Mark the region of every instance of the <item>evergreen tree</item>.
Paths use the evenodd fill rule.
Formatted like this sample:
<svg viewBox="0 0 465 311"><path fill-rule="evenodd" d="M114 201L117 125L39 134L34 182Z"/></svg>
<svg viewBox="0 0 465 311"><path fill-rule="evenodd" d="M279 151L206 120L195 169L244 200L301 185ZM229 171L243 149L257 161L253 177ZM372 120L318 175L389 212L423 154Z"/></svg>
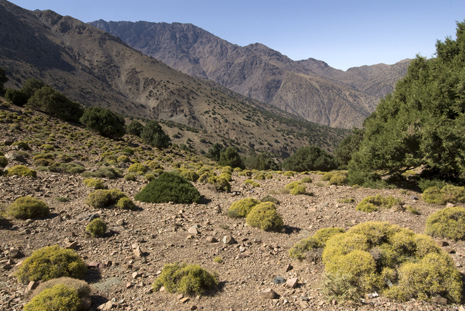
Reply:
<svg viewBox="0 0 465 311"><path fill-rule="evenodd" d="M8 80L8 77L7 79L5 71L1 66L0 68L0 96L3 96L5 92L4 87L4 82L5 84Z"/></svg>
<svg viewBox="0 0 465 311"><path fill-rule="evenodd" d="M415 167L422 166L427 170L436 172L449 177L465 178L465 147L463 143L465 130L465 23L457 23L457 40L447 38L444 42L438 41L436 45L437 54L435 58L428 59L419 56L410 63L407 75L397 83L394 91L381 100L374 113L365 120L364 125L366 130L358 152L354 153L349 164L349 183L354 184L363 184L365 180L373 170L385 170L389 173L400 172Z"/></svg>
<svg viewBox="0 0 465 311"><path fill-rule="evenodd" d="M122 137L125 133L125 122L123 117L107 109L102 108L98 107L91 107L85 109L84 113L80 119L80 122L88 128L88 129L96 131L101 135L106 137L110 137L117 138Z"/></svg>
<svg viewBox="0 0 465 311"><path fill-rule="evenodd" d="M233 168L238 167L243 168L244 166L242 160L239 155L235 147L227 147L226 149L222 150L220 154L220 158L218 162L219 165L224 166L230 166Z"/></svg>
<svg viewBox="0 0 465 311"><path fill-rule="evenodd" d="M210 149L209 147L208 153L205 155L209 158L215 161L219 161L221 152L224 150L224 146L223 145L219 143L215 143Z"/></svg>
<svg viewBox="0 0 465 311"><path fill-rule="evenodd" d="M25 94L26 94L28 99L33 96L36 91L48 85L45 84L45 83L37 79L31 78L26 80L21 89L21 91Z"/></svg>
<svg viewBox="0 0 465 311"><path fill-rule="evenodd" d="M144 126L140 123L137 121L133 120L127 127L126 131L129 135L130 134L137 136L140 136L142 131L144 128Z"/></svg>
<svg viewBox="0 0 465 311"><path fill-rule="evenodd" d="M328 153L317 146L307 146L300 148L290 157L283 162L283 169L301 172L304 171L314 170L327 171L337 168L337 163L333 156Z"/></svg>
<svg viewBox="0 0 465 311"><path fill-rule="evenodd" d="M335 156L341 168L343 169L347 168L347 164L351 159L354 152L358 151L360 144L363 139L364 129L353 128L351 134L343 139L339 144L335 151Z"/></svg>
<svg viewBox="0 0 465 311"><path fill-rule="evenodd" d="M169 136L165 133L160 125L155 121L152 120L147 122L141 133L140 137L147 143L150 144L154 147L162 149L168 147L170 144L170 140Z"/></svg>

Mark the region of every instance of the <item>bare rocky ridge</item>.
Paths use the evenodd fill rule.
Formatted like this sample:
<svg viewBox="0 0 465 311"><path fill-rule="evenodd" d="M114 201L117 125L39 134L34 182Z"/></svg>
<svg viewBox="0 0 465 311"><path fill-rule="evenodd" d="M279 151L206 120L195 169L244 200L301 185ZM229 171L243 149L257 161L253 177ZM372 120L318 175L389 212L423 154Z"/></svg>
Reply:
<svg viewBox="0 0 465 311"><path fill-rule="evenodd" d="M142 52L162 61L172 67L193 76L210 79L236 92L278 107L308 120L333 127L350 128L361 125L363 119L373 112L380 98L391 92L397 80L405 75L409 61L405 60L392 65L383 64L351 68L346 71L334 69L324 62L310 58L306 60L294 61L278 52L258 43L243 47L232 44L192 24L173 23L127 22L108 22L100 20L90 24L121 38L124 42Z"/></svg>
<svg viewBox="0 0 465 311"><path fill-rule="evenodd" d="M92 311L100 306L102 310L146 311L151 310L368 310L457 310L458 306L442 305L441 299L434 303L412 300L405 304L374 295L359 306L340 305L327 301L321 292L324 267L320 261L294 261L289 258L288 251L295 243L322 228L333 227L349 228L364 221L387 221L423 234L427 216L444 207L416 199L418 193L396 189L379 190L344 186L329 186L326 182L318 183L322 176L316 174L287 177L274 172L273 179L258 180L260 187L252 188L244 183L246 177L233 174L232 193L215 192L208 185L193 183L205 198L202 204L148 204L135 201L138 209L133 211L121 210L116 208L94 209L85 204L85 199L92 190L83 184L84 176L38 171L37 178L10 176L0 176L0 247L0 310L20 311L29 298L28 285L18 283L14 275L18 265L36 249L55 244L76 250L90 268L86 277L92 288ZM54 145L57 153L72 153L88 171L96 170L104 152L139 142L127 134L121 141L113 141L36 112L25 116L20 109L9 109L8 113L16 112L25 119L19 120L20 130L8 131L9 123L0 123L0 131L4 136L0 148L4 154L23 153L22 161L11 159L7 167L20 164L36 169L31 155L41 152L42 141L52 134L55 140L48 142ZM164 291L153 292L151 286L165 264L176 261L197 264L210 271L218 271L220 284L217 289L201 297L186 297ZM261 198L270 194L280 201L278 211L283 217L285 228L283 232L266 232L247 226L243 219L232 219L225 215L233 202L246 197ZM17 198L27 195L39 198L51 207L51 215L45 219L17 220L1 213ZM419 211L421 215L414 215L400 208L368 213L355 210L356 204L368 196L377 194L395 196ZM142 144L131 157L142 162L147 159L159 161L165 171L172 170L171 163L182 161L188 165L193 156L172 148L161 151ZM121 190L132 199L148 183L141 175L134 181L127 181L122 178L104 181L105 186ZM438 240L439 245L449 252L460 272L465 273L465 241ZM103 238L92 238L85 233L85 227L96 214L109 225L109 231ZM314 195L292 195L279 192L284 186L303 177L312 177L313 183L307 184L307 191ZM31 151L17 150L11 143L30 139ZM353 197L354 203L339 203L338 199ZM69 202L58 202L56 197L67 197ZM222 257L223 263L214 263L214 257ZM277 276L286 283L278 284ZM121 165L124 174L128 168ZM200 159L207 165L208 159Z"/></svg>
<svg viewBox="0 0 465 311"><path fill-rule="evenodd" d="M99 29L68 16L62 16L50 11L27 11L4 0L0 0L0 66L6 70L9 81L5 87L19 88L28 78L38 78L72 99L86 106L100 106L128 116L169 121L195 129L197 133L192 133L190 139L195 143L191 146L199 150L208 150L210 143L220 142L227 145L234 145L244 154L253 145L257 151L267 151L279 156L286 156L307 143L319 145L331 151L347 132L307 122L273 106L234 93L215 83L192 77L171 68L165 64L130 47L119 39ZM187 136L175 143L186 143ZM209 144L199 143L205 139Z"/></svg>

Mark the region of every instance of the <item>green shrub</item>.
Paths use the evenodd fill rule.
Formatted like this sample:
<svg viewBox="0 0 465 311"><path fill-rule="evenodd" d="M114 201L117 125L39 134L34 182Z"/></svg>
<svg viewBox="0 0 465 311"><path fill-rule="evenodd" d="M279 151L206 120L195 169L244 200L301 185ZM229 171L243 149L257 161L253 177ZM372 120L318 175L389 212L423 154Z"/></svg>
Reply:
<svg viewBox="0 0 465 311"><path fill-rule="evenodd" d="M106 167L97 170L93 172L85 172L81 175L84 177L91 177L102 178L115 179L121 176L121 172L118 170L110 167Z"/></svg>
<svg viewBox="0 0 465 311"><path fill-rule="evenodd" d="M150 181L151 181L155 179L156 178L154 174L149 174L151 173L147 174L143 177L147 180Z"/></svg>
<svg viewBox="0 0 465 311"><path fill-rule="evenodd" d="M163 286L168 292L173 293L177 292L189 295L193 295L196 294L201 295L207 290L211 289L218 284L218 277L216 273L210 274L209 272L197 265L187 265L183 263L175 263L173 264L167 264L163 267L162 272L153 284L153 288L156 292Z"/></svg>
<svg viewBox="0 0 465 311"><path fill-rule="evenodd" d="M54 116L63 120L73 122L78 122L83 114L83 110L80 104L76 102L70 100L65 96L61 93L47 86L45 86L40 89L36 90L34 94L28 101L26 107L31 109L43 111L52 116Z"/></svg>
<svg viewBox="0 0 465 311"><path fill-rule="evenodd" d="M230 184L226 178L225 179L224 174L219 175L221 176L209 176L208 179L208 183L210 183L214 187L216 191L221 192L230 192L231 188Z"/></svg>
<svg viewBox="0 0 465 311"><path fill-rule="evenodd" d="M104 185L103 181L98 179L85 179L83 182L86 186L91 188L98 189L104 189L105 186Z"/></svg>
<svg viewBox="0 0 465 311"><path fill-rule="evenodd" d="M26 142L22 141L17 141L19 142L15 142L11 145L17 147L17 149L24 150L31 150L30 146Z"/></svg>
<svg viewBox="0 0 465 311"><path fill-rule="evenodd" d="M67 197L63 197L59 196L59 197L54 198L57 199L55 200L61 203L65 203L70 201L71 200Z"/></svg>
<svg viewBox="0 0 465 311"><path fill-rule="evenodd" d="M48 85L45 84L45 83L37 79L33 78L28 78L21 88L21 90L27 97L28 98L32 97L36 91Z"/></svg>
<svg viewBox="0 0 465 311"><path fill-rule="evenodd" d="M222 166L239 167L243 169L244 165L238 153L236 148L232 147L226 147L228 148L222 150L220 153L218 164Z"/></svg>
<svg viewBox="0 0 465 311"><path fill-rule="evenodd" d="M52 145L48 144L44 144L40 146L40 148L46 151L52 151L56 148Z"/></svg>
<svg viewBox="0 0 465 311"><path fill-rule="evenodd" d="M333 172L328 172L324 173L322 177L321 176L321 181L328 181L337 173Z"/></svg>
<svg viewBox="0 0 465 311"><path fill-rule="evenodd" d="M51 288L43 290L43 291L32 299L29 303L24 306L24 311L57 311L61 310L72 311L78 311L83 310L83 305L82 301L79 296L77 290L69 287L63 284L58 284Z"/></svg>
<svg viewBox="0 0 465 311"><path fill-rule="evenodd" d="M431 236L436 237L443 238L447 238L455 240L460 240L464 239L465 235L465 207L448 207L450 208L445 208L434 213L427 218L426 227L426 233Z"/></svg>
<svg viewBox="0 0 465 311"><path fill-rule="evenodd" d="M276 208L274 204L270 202L263 202L253 207L246 217L246 221L249 226L259 228L265 231L279 231L283 227L284 223L281 216L277 213Z"/></svg>
<svg viewBox="0 0 465 311"><path fill-rule="evenodd" d="M86 226L86 230L84 231L89 232L89 234L93 237L103 237L107 229L107 224L104 222L99 218L95 218Z"/></svg>
<svg viewBox="0 0 465 311"><path fill-rule="evenodd" d="M420 215L420 213L413 207L409 205L405 206L405 207L409 213L410 212L412 214L416 215Z"/></svg>
<svg viewBox="0 0 465 311"><path fill-rule="evenodd" d="M78 174L82 173L86 170L85 169L82 165L75 163L52 163L49 167L49 171L54 172L66 173L71 174Z"/></svg>
<svg viewBox="0 0 465 311"><path fill-rule="evenodd" d="M292 171L286 171L283 175L287 177L292 177L296 174Z"/></svg>
<svg viewBox="0 0 465 311"><path fill-rule="evenodd" d="M432 239L425 235L417 234L408 229L403 228L384 222L366 222L353 227L345 233L334 235L327 240L322 254L326 277L339 278L343 277L347 280L342 284L329 282L329 292L334 292L334 286L342 286L347 283L365 293L376 291L389 297L403 301L412 299L429 300L437 295L445 298L451 302L461 302L462 281L453 261ZM343 297L348 294L343 290L339 293Z"/></svg>
<svg viewBox="0 0 465 311"><path fill-rule="evenodd" d="M196 172L188 170L184 170L180 173L180 177L181 176L190 181L195 182L198 180L199 176Z"/></svg>
<svg viewBox="0 0 465 311"><path fill-rule="evenodd" d="M130 134L137 136L140 136L142 131L143 131L144 127L142 124L137 121L134 120L127 126L126 131L129 135Z"/></svg>
<svg viewBox="0 0 465 311"><path fill-rule="evenodd" d="M12 175L20 176L24 176L37 177L37 174L35 170L30 169L27 167L23 165L16 165L6 170L7 174L7 176L14 176Z"/></svg>
<svg viewBox="0 0 465 311"><path fill-rule="evenodd" d="M136 173L142 172L143 173L147 172L147 167L140 163L133 163L128 169L129 172Z"/></svg>
<svg viewBox="0 0 465 311"><path fill-rule="evenodd" d="M380 195L375 195L377 196L371 196L367 197L360 202L356 207L356 210L367 212L373 212L378 210L378 208L386 208L388 209L394 206L394 205L398 205L402 204L401 200L395 198L391 196L384 197Z"/></svg>
<svg viewBox="0 0 465 311"><path fill-rule="evenodd" d="M223 259L220 257L216 257L212 260L216 263L219 264L223 263Z"/></svg>
<svg viewBox="0 0 465 311"><path fill-rule="evenodd" d="M0 165L1 167L5 167L8 163L8 161L6 157L2 155L0 155Z"/></svg>
<svg viewBox="0 0 465 311"><path fill-rule="evenodd" d="M163 172L158 178L150 182L135 196L135 200L150 203L165 203L169 202L189 204L200 200L200 194L196 188L188 181L182 177L171 173Z"/></svg>
<svg viewBox="0 0 465 311"><path fill-rule="evenodd" d="M304 183L312 183L313 181L311 177L305 177L301 179L301 182Z"/></svg>
<svg viewBox="0 0 465 311"><path fill-rule="evenodd" d="M162 169L164 168L157 162L155 161L150 161L146 164L151 170Z"/></svg>
<svg viewBox="0 0 465 311"><path fill-rule="evenodd" d="M15 202L10 205L8 209L8 214L18 219L22 219L43 218L49 216L49 208L46 203L36 198L28 196L16 198Z"/></svg>
<svg viewBox="0 0 465 311"><path fill-rule="evenodd" d="M294 181L285 186L283 190L281 191L284 193L289 193L293 195L307 194L305 185L303 185L301 181Z"/></svg>
<svg viewBox="0 0 465 311"><path fill-rule="evenodd" d="M129 173L125 175L124 178L125 180L130 181L136 181L137 178L135 174L133 173Z"/></svg>
<svg viewBox="0 0 465 311"><path fill-rule="evenodd" d="M5 95L5 99L9 100L10 101L15 105L19 106L23 106L27 103L28 99L28 95L19 90L13 89L7 89Z"/></svg>
<svg viewBox="0 0 465 311"><path fill-rule="evenodd" d="M117 158L117 162L122 163L126 163L130 161L129 157L125 155L123 155Z"/></svg>
<svg viewBox="0 0 465 311"><path fill-rule="evenodd" d="M432 187L435 186L441 189L447 185L448 184L444 181L439 179L431 179L421 178L418 182L418 186L421 190L423 192L427 189Z"/></svg>
<svg viewBox="0 0 465 311"><path fill-rule="evenodd" d="M46 281L55 278L64 277L83 278L87 270L86 265L75 251L68 249L61 249L56 245L42 248L33 252L31 256L24 260L22 264L20 265L16 275L19 281L23 283L26 283L30 281Z"/></svg>
<svg viewBox="0 0 465 311"><path fill-rule="evenodd" d="M346 198L341 198L336 201L339 203L351 203L355 202L355 199L351 197L344 197Z"/></svg>
<svg viewBox="0 0 465 311"><path fill-rule="evenodd" d="M346 232L341 228L324 228L319 230L312 236L303 239L296 243L289 251L289 257L295 259L302 260L306 258L307 253L313 249L325 247L324 246L327 240L334 235Z"/></svg>
<svg viewBox="0 0 465 311"><path fill-rule="evenodd" d="M245 184L249 184L253 186L254 187L260 187L260 184L250 179L248 179L244 181Z"/></svg>
<svg viewBox="0 0 465 311"><path fill-rule="evenodd" d="M280 203L280 201L275 198L274 197L270 195L266 195L266 196L259 200L262 202L270 202L276 205L279 205Z"/></svg>
<svg viewBox="0 0 465 311"><path fill-rule="evenodd" d="M77 279L68 277L61 277L59 278L52 279L42 283L40 283L38 287L34 290L31 296L33 298L40 294L40 293L46 289L50 289L57 285L61 284L73 289L76 290L82 304L82 308L78 310L89 310L91 305L90 292L91 294L91 288L88 283L82 280Z"/></svg>
<svg viewBox="0 0 465 311"><path fill-rule="evenodd" d="M141 132L140 136L144 142L153 146L160 149L167 148L170 144L170 140L169 136L165 133L161 127L156 121L150 120L146 124Z"/></svg>
<svg viewBox="0 0 465 311"><path fill-rule="evenodd" d="M337 162L332 155L331 155L317 146L307 146L300 148L290 157L284 161L282 165L283 169L288 170L296 171L298 172L316 170L327 171L337 168Z"/></svg>
<svg viewBox="0 0 465 311"><path fill-rule="evenodd" d="M86 200L86 204L92 207L97 208L102 208L109 207L118 203L122 199L128 197L124 193L116 189L110 190L97 190L89 194Z"/></svg>
<svg viewBox="0 0 465 311"><path fill-rule="evenodd" d="M136 209L136 205L134 203L130 198L126 197L123 197L119 199L116 205L118 208L123 209L127 209L132 210Z"/></svg>
<svg viewBox="0 0 465 311"><path fill-rule="evenodd" d="M228 216L233 218L240 217L247 217L247 216L253 208L255 206L262 202L258 200L253 198L245 198L240 200L233 203L230 207L227 214Z"/></svg>
<svg viewBox="0 0 465 311"><path fill-rule="evenodd" d="M123 117L107 109L102 108L98 107L89 107L84 110L84 112L80 118L79 121L89 129L97 132L101 135L107 137L112 137L116 138L121 137L125 134L125 122Z"/></svg>
<svg viewBox="0 0 465 311"><path fill-rule="evenodd" d="M347 184L347 176L346 174L336 173L330 178L329 183L331 185L335 185L339 186Z"/></svg>

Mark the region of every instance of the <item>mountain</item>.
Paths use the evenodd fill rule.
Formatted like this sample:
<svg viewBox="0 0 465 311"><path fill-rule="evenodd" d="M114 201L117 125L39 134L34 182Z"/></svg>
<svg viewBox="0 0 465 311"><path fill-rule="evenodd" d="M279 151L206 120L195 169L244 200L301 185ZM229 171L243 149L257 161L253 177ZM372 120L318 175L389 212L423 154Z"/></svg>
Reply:
<svg viewBox="0 0 465 311"><path fill-rule="evenodd" d="M310 121L334 127L349 128L360 126L365 118L374 111L379 99L392 91L397 80L405 75L410 60L401 61L393 65L377 64L379 65L356 67L345 71L334 69L324 62L310 58L306 60L294 61L278 52L258 43L248 45L244 47L232 44L192 24L173 23L129 22L109 22L98 20L90 24L121 38L124 42L145 54L153 57L178 70L195 77L207 78L241 94L275 106Z"/></svg>
<svg viewBox="0 0 465 311"><path fill-rule="evenodd" d="M279 156L287 156L299 147L309 144L316 144L331 151L347 132L311 123L293 116L273 106L242 96L208 80L201 80L175 70L163 63L134 49L119 39L99 29L68 16L62 16L51 11L27 11L5 0L0 0L0 66L6 70L9 81L5 87L19 88L28 78L40 79L70 98L87 106L99 106L112 109L131 118L136 117L163 121L164 127L175 143L185 143L198 150L206 150L215 142L236 146L243 154L251 150L266 151Z"/></svg>

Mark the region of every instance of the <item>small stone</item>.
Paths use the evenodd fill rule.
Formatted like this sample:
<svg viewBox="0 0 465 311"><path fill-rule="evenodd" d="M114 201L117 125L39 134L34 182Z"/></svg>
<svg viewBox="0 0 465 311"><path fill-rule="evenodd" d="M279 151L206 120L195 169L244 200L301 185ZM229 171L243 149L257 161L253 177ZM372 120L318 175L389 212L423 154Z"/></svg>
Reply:
<svg viewBox="0 0 465 311"><path fill-rule="evenodd" d="M133 272L132 274L132 278L135 279L139 277L140 277L140 273L138 272Z"/></svg>
<svg viewBox="0 0 465 311"><path fill-rule="evenodd" d="M135 256L139 258L143 256L143 252L141 250L139 245L137 244L132 244L132 250Z"/></svg>
<svg viewBox="0 0 465 311"><path fill-rule="evenodd" d="M177 297L178 300L180 300L184 298L184 295L183 294L179 294Z"/></svg>
<svg viewBox="0 0 465 311"><path fill-rule="evenodd" d="M190 227L188 230L188 233L193 235L197 235L199 233L197 229L193 226L194 227Z"/></svg>
<svg viewBox="0 0 465 311"><path fill-rule="evenodd" d="M296 287L298 282L298 278L293 278L289 279L286 283L286 286L290 288L294 288Z"/></svg>
<svg viewBox="0 0 465 311"><path fill-rule="evenodd" d="M438 304L445 305L447 304L447 299L438 295L433 297L432 296L431 301Z"/></svg>
<svg viewBox="0 0 465 311"><path fill-rule="evenodd" d="M288 264L285 269L285 272L287 272L293 269L293 266L290 264Z"/></svg>
<svg viewBox="0 0 465 311"><path fill-rule="evenodd" d="M79 245L78 242L71 242L73 243L69 243L65 245L65 248L68 249L77 250L79 249Z"/></svg>
<svg viewBox="0 0 465 311"><path fill-rule="evenodd" d="M210 236L209 235L206 239L207 242L212 243L218 242L218 240L214 237Z"/></svg>
<svg viewBox="0 0 465 311"><path fill-rule="evenodd" d="M9 252L9 257L12 258L18 258L23 257L23 256L19 249L15 248L11 248Z"/></svg>
<svg viewBox="0 0 465 311"><path fill-rule="evenodd" d="M302 301L302 299L299 303L302 308L303 309L309 308L308 307L309 305L307 301Z"/></svg>
<svg viewBox="0 0 465 311"><path fill-rule="evenodd" d="M198 307L196 305L192 305L190 309L191 310L197 310Z"/></svg>
<svg viewBox="0 0 465 311"><path fill-rule="evenodd" d="M465 311L465 308L462 306L460 306L458 310L459 311Z"/></svg>
<svg viewBox="0 0 465 311"><path fill-rule="evenodd" d="M27 287L27 292L29 292L33 290L38 286L39 282L34 281L30 281Z"/></svg>
<svg viewBox="0 0 465 311"><path fill-rule="evenodd" d="M133 285L133 283L126 283L126 287L127 289L132 287Z"/></svg>
<svg viewBox="0 0 465 311"><path fill-rule="evenodd" d="M113 303L112 301L108 301L107 303L100 305L97 309L102 311L111 310L109 309L113 308Z"/></svg>
<svg viewBox="0 0 465 311"><path fill-rule="evenodd" d="M447 241L441 240L439 241L437 241L438 246L442 247L449 246L449 243Z"/></svg>
<svg viewBox="0 0 465 311"><path fill-rule="evenodd" d="M225 236L224 236L222 240L224 244L228 244L229 245L237 243L235 239L231 236L227 235Z"/></svg>
<svg viewBox="0 0 465 311"><path fill-rule="evenodd" d="M274 283L278 284L282 284L286 282L286 281L283 277L279 276L278 276L274 278L273 281Z"/></svg>
<svg viewBox="0 0 465 311"><path fill-rule="evenodd" d="M448 202L446 205L446 207L453 207L456 206L452 203Z"/></svg>
<svg viewBox="0 0 465 311"><path fill-rule="evenodd" d="M181 299L180 302L182 303L186 303L191 299L188 297L184 297L186 298Z"/></svg>
<svg viewBox="0 0 465 311"><path fill-rule="evenodd" d="M278 296L276 292L270 288L268 288L261 292L260 291L260 296L265 299L274 299L278 298Z"/></svg>

